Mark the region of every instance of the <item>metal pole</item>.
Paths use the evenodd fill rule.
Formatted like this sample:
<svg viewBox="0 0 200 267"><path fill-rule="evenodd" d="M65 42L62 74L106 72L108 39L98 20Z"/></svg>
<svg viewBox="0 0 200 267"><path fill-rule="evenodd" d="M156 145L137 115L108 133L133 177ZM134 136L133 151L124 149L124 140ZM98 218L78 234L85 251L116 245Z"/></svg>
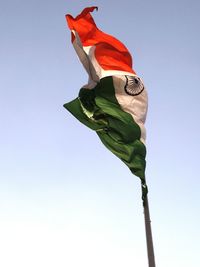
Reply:
<svg viewBox="0 0 200 267"><path fill-rule="evenodd" d="M146 195L146 197L143 204L144 204L144 219L145 223L146 237L147 246L148 258L149 267L153 267L157 266L155 264L154 251L152 235L151 226L150 214L149 209L148 198Z"/></svg>

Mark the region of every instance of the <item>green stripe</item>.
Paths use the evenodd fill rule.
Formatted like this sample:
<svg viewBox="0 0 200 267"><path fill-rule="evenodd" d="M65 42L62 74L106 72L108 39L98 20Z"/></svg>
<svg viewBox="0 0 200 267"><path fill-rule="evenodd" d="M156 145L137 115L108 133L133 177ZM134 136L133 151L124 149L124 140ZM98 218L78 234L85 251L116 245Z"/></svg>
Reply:
<svg viewBox="0 0 200 267"><path fill-rule="evenodd" d="M79 97L63 106L74 115L83 124L96 131L103 144L114 154L124 162L128 166L132 173L139 177L140 177L143 187L143 200L147 193L147 187L145 181L145 169L146 163L145 159L146 155L146 146L140 141L141 133L140 127L135 122L130 114L122 110L115 96L115 91L112 77L106 77L101 79L98 85L93 89L81 89L79 93Z"/></svg>

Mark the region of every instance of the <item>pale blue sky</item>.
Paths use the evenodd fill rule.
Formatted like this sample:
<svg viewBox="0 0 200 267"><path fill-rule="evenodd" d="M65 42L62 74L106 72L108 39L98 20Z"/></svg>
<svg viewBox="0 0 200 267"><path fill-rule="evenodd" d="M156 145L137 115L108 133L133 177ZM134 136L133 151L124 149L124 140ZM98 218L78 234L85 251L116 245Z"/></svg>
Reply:
<svg viewBox="0 0 200 267"><path fill-rule="evenodd" d="M0 119L1 123L0 142L0 267L7 267L81 267L118 267L127 266L147 267L147 261L140 187L139 179L134 177L124 165L101 144L96 134L82 125L61 107L66 102L76 97L80 87L87 82L87 76L77 58L70 41L70 33L66 24L64 14L69 13L75 16L85 7L95 5L99 6L99 11L93 13L96 23L102 30L115 36L126 44L133 56L135 70L143 77L149 94L149 111L146 125L147 131L147 174L156 263L160 267L200 267L199 252L199 242L200 238L199 223L200 219L199 176L198 172L200 144L199 108L200 36L200 1L147 1L115 0L87 1L7 0L0 3Z"/></svg>

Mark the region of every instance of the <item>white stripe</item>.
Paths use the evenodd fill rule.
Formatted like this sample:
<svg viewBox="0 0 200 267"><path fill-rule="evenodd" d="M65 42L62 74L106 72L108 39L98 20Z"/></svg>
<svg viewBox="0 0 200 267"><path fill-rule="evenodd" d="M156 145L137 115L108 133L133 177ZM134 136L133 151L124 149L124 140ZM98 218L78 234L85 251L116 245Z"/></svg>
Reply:
<svg viewBox="0 0 200 267"><path fill-rule="evenodd" d="M141 132L141 140L144 144L145 143L146 137L146 131L144 125L146 118L147 111L148 105L148 98L146 89L143 90L140 94L136 96L132 96L127 94L124 89L126 83L126 79L125 76L119 75L121 76L115 76L113 77L113 81L115 89L115 94L116 98L122 109L132 115L133 118L136 123L140 126Z"/></svg>
<svg viewBox="0 0 200 267"><path fill-rule="evenodd" d="M89 81L93 81L98 82L99 80L98 75L97 77L96 72L93 66L92 65L90 60L87 54L84 50L80 39L78 33L74 31L71 32L73 32L75 36L75 40L73 41L73 45L76 52L79 58L79 59L83 65L88 74L89 78Z"/></svg>

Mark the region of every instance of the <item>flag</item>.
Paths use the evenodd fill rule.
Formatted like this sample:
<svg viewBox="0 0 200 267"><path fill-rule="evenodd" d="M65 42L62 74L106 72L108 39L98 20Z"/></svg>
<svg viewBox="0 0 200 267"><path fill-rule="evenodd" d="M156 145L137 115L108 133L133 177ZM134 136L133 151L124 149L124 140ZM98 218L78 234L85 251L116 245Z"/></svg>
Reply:
<svg viewBox="0 0 200 267"><path fill-rule="evenodd" d="M96 132L102 142L108 149L125 163L133 174L137 176L141 179L143 201L147 193L147 187L145 178L146 156L146 147L145 145L146 133L144 125L147 111L147 93L143 82L133 69L132 57L125 45L114 37L101 31L96 25L93 18L90 13L94 11L98 7L87 7L78 16L74 18L70 15L66 15L67 24L71 32L71 41L80 60L88 74L88 83L80 89L78 97L69 103L64 104L65 108L81 122Z"/></svg>

